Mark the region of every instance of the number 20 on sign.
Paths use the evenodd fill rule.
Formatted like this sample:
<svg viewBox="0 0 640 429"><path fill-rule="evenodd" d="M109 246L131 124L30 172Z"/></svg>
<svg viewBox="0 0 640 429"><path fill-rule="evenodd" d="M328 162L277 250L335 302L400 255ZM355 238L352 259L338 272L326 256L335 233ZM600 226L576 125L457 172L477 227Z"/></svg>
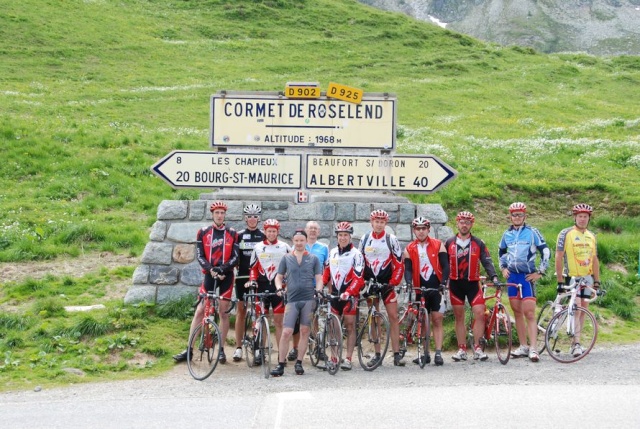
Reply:
<svg viewBox="0 0 640 429"><path fill-rule="evenodd" d="M339 99L345 101L359 104L361 103L364 92L360 89L339 84L331 82L328 86L327 92L326 93L327 97Z"/></svg>

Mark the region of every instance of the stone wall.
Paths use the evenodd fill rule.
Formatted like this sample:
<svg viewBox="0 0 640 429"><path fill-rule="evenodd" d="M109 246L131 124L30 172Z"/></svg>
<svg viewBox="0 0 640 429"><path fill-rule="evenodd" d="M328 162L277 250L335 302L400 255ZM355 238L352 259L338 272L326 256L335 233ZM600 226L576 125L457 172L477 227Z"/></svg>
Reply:
<svg viewBox="0 0 640 429"><path fill-rule="evenodd" d="M208 208L213 198L187 201L164 200L159 204L156 220L150 231L150 240L143 252L140 265L134 271L132 284L125 297L125 303L132 303L141 301L162 303L186 294L194 294L204 278L199 265L195 258L196 250L195 243L197 230L212 223L211 213ZM226 218L226 224L238 230L244 229L243 207L251 202L262 206L262 220L276 218L281 222L280 238L291 244L291 236L296 229L303 228L308 220L316 220L321 226L320 241L334 248L336 241L333 232L334 225L340 221L352 221L354 228L354 243L358 243L363 234L370 230L369 216L372 210L383 209L389 213L390 219L387 229L396 235L403 247L412 240L410 225L415 216L425 216L432 222L431 235L444 240L454 234L446 225L447 215L439 204L414 204L407 201L378 203L360 202L314 202L307 204L296 204L286 201L225 200L229 207Z"/></svg>

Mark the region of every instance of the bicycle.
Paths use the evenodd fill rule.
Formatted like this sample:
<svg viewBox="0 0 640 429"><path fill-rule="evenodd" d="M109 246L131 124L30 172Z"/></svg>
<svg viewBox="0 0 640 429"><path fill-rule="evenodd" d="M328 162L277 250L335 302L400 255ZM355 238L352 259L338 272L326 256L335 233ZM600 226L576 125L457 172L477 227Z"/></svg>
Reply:
<svg viewBox="0 0 640 429"><path fill-rule="evenodd" d="M366 315L360 321L360 306L357 310L356 325L357 338L356 336L356 347L358 351L358 357L361 367L366 371L373 371L381 365L384 357L388 349L390 339L389 334L390 325L388 319L377 307L382 296L382 292L388 285L380 283L372 279L365 284L364 291L365 297L359 300L359 302L367 301L369 308ZM362 326L358 328L360 322Z"/></svg>
<svg viewBox="0 0 640 429"><path fill-rule="evenodd" d="M558 293L554 301L547 301L541 308L537 318L537 342L536 340L538 354L541 355L546 350L545 335L549 322L555 314L559 312L567 306L571 292L567 291L566 292Z"/></svg>
<svg viewBox="0 0 640 429"><path fill-rule="evenodd" d="M576 299L579 291L588 290L592 291L592 298L581 298L590 303L607 292L596 290L589 285L584 277L572 277L569 285L562 288L569 293L569 301L567 305L556 313L550 320L545 333L545 345L550 356L559 363L572 363L584 358L592 350L597 338L598 326L595 316L588 309L576 304Z"/></svg>
<svg viewBox="0 0 640 429"><path fill-rule="evenodd" d="M326 369L329 374L335 375L338 371L341 361L343 346L343 336L342 325L338 316L331 312L331 299L339 298L339 295L331 295L319 290L316 294L318 299L318 303L312 316L311 331L308 342L308 353L312 365L317 367L320 360L324 360Z"/></svg>
<svg viewBox="0 0 640 429"><path fill-rule="evenodd" d="M481 277L483 296L484 300L495 299L494 307L485 312L485 325L483 335L479 340L479 345L483 352L489 343L493 341L496 351L498 359L502 365L506 365L510 358L512 343L512 325L511 320L506 308L502 303L502 293L503 289L509 286L513 286L521 288L521 284L509 283L485 283L485 279ZM473 325L475 321L472 316L472 318L469 328L469 345L471 350L473 350L474 344ZM487 289L494 288L496 292L487 296Z"/></svg>
<svg viewBox="0 0 640 429"><path fill-rule="evenodd" d="M243 346L245 353L245 359L249 367L258 366L262 366L264 378L270 378L271 364L271 343L269 323L266 310L267 306L265 302L266 298L278 294L274 292L251 292L244 295L245 307L247 310L245 322L245 330L243 338ZM258 286L250 286L249 289L254 289Z"/></svg>
<svg viewBox="0 0 640 429"><path fill-rule="evenodd" d="M204 313L201 324L198 325L190 337L187 352L187 365L190 373L194 379L202 381L209 377L215 369L219 361L221 350L220 340L221 336L218 324L218 314L219 300L226 300L232 303L227 313L231 312L235 305L236 300L222 297L213 292L199 293L199 297L203 299Z"/></svg>

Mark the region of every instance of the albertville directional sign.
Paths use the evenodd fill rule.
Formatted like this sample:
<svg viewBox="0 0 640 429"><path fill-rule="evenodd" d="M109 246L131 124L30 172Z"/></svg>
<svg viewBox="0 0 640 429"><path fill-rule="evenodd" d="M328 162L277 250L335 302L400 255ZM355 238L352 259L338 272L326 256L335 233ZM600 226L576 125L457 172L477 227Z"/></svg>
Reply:
<svg viewBox="0 0 640 429"><path fill-rule="evenodd" d="M165 157L152 166L152 171L175 188L258 188L281 189L299 189L301 185L301 155L269 154L238 154L196 151L173 151Z"/></svg>
<svg viewBox="0 0 640 429"><path fill-rule="evenodd" d="M222 146L241 146L254 148L282 148L309 147L339 149L351 148L389 150L395 150L396 96L381 94L365 93L360 104L329 98L322 96L317 99L288 99L282 94L274 92L223 92L211 96L211 147Z"/></svg>
<svg viewBox="0 0 640 429"><path fill-rule="evenodd" d="M404 193L431 193L457 176L458 172L435 156L404 155L382 156L344 156L322 155L307 155L306 189L353 190L365 190L392 191Z"/></svg>

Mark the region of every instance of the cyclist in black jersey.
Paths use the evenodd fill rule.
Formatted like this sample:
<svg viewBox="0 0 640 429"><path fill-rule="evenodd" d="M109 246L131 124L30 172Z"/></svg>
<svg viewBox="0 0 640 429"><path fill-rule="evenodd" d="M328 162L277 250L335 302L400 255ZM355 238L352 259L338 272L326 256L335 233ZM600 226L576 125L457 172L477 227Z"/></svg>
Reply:
<svg viewBox="0 0 640 429"><path fill-rule="evenodd" d="M244 207L244 219L247 227L238 233L238 241L240 254L238 268L238 277L235 281L235 293L238 300L236 307L235 333L236 349L233 355L233 360L237 362L242 360L242 343L246 314L246 310L244 304L244 297L246 289L246 284L249 283L249 277L251 257L255 244L261 242L266 238L264 234L258 227L260 221L261 207L256 204L249 204Z"/></svg>

